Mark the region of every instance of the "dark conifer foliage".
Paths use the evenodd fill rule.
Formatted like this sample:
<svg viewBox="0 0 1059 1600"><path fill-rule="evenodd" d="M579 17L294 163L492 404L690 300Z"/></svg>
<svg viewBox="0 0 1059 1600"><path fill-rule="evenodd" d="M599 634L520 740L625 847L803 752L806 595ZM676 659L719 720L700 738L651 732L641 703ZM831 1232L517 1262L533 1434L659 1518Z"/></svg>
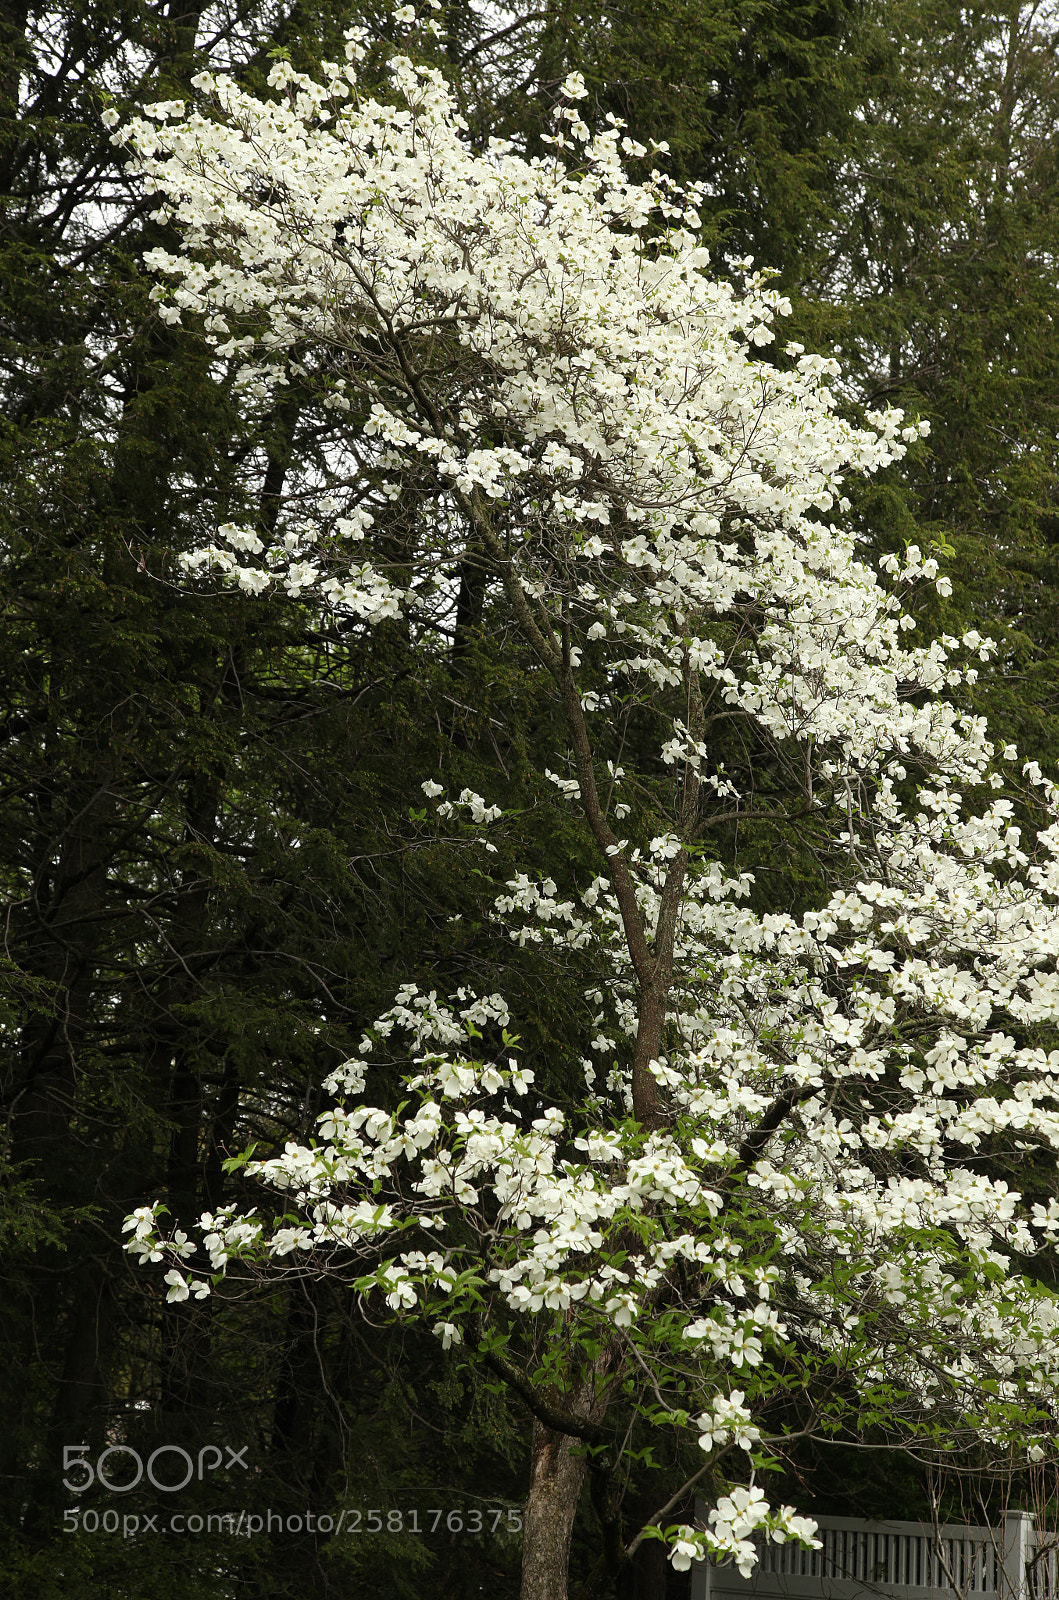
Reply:
<svg viewBox="0 0 1059 1600"><path fill-rule="evenodd" d="M435 1348L394 1349L338 1293L178 1314L157 1274L133 1274L120 1250L121 1220L129 1208L161 1192L175 1216L189 1219L227 1198L223 1159L252 1141L306 1135L319 1108L319 1084L416 964L446 958L453 869L408 821L408 800L454 730L438 722L438 684L397 633L350 636L291 602L270 607L187 590L175 558L215 522L236 516L271 526L282 498L298 489L290 465L314 460L318 419L300 414L297 396L261 425L249 426L209 370L198 344L156 320L141 254L161 239L149 198L130 189L99 113L182 92L205 61L261 76L276 38L317 53L351 18L237 5L188 13L177 7L74 6L7 13L0 155L0 472L0 731L0 857L4 891L2 1082L6 1135L0 1215L4 1253L0 1589L13 1595L330 1594L370 1567L377 1593L423 1558L408 1539L369 1547L314 1538L122 1540L63 1532L62 1510L132 1504L96 1489L79 1499L63 1487L65 1447L168 1446L245 1445L249 1476L218 1474L197 1493L202 1511L364 1504L445 1478L452 1443L462 1438L468 1482L482 1460L503 1493L507 1442L484 1395L467 1406ZM502 1541L484 1555L507 1571L512 1551Z"/></svg>

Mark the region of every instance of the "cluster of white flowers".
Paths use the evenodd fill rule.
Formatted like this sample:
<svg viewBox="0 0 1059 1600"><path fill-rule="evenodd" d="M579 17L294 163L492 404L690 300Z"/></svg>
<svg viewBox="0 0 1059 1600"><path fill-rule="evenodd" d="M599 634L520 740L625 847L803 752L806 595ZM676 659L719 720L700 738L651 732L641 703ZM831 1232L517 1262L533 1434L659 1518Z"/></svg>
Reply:
<svg viewBox="0 0 1059 1600"><path fill-rule="evenodd" d="M761 1437L760 1431L751 1421L751 1413L744 1403L745 1396L742 1390L733 1390L730 1395L719 1395L714 1399L712 1411L699 1417L696 1422L700 1432L699 1446L708 1452L733 1440L739 1448L749 1453Z"/></svg>
<svg viewBox="0 0 1059 1600"><path fill-rule="evenodd" d="M757 1550L753 1536L763 1534L777 1542L794 1539L810 1548L821 1548L821 1541L816 1538L817 1524L810 1519L798 1515L791 1506L771 1507L759 1485L736 1488L721 1498L709 1514L709 1527L705 1531L683 1526L676 1530L671 1564L678 1570L687 1570L693 1560L702 1559L708 1554L719 1560L730 1560L744 1577L749 1577L757 1560Z"/></svg>

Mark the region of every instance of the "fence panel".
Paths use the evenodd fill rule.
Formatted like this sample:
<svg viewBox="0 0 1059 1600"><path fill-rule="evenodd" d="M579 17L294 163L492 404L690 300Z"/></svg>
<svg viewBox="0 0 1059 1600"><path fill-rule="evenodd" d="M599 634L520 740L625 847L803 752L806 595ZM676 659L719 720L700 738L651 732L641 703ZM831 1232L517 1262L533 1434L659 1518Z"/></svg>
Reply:
<svg viewBox="0 0 1059 1600"><path fill-rule="evenodd" d="M744 1580L734 1567L696 1563L692 1579L691 1600L1059 1600L1059 1548L1052 1538L1035 1539L1032 1516L1024 1512L1009 1513L1002 1528L893 1522L821 1517L817 1519L822 1549L809 1551L796 1544L758 1541L759 1562L751 1577Z"/></svg>

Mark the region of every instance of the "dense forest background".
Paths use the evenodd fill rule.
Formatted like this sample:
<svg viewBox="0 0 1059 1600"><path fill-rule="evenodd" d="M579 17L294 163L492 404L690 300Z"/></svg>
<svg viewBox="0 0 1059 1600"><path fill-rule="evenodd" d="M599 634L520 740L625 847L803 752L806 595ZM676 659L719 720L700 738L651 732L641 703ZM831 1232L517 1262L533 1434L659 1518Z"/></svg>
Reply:
<svg viewBox="0 0 1059 1600"><path fill-rule="evenodd" d="M72 0L0 2L0 779L0 1057L5 1139L0 1151L0 1591L16 1600L229 1600L364 1594L434 1600L517 1594L518 1537L497 1533L210 1535L130 1538L63 1528L69 1507L149 1509L165 1495L70 1494L63 1450L81 1446L91 1462L111 1444L245 1450L246 1469L209 1472L180 1498L183 1511L518 1507L526 1483L527 1415L495 1379L462 1368L434 1340L378 1322L336 1282L168 1307L160 1272L133 1268L121 1252L122 1217L159 1195L179 1222L251 1193L223 1164L237 1150L310 1134L322 1082L403 983L503 985L543 1096L561 1107L578 1095L584 989L531 947L518 960L488 917L493 882L427 818L419 784L437 773L503 804L493 880L531 862L588 861L588 842L543 778L556 715L532 672L490 624L488 591L465 572L444 651L418 652L399 623L360 629L288 597L268 604L187 584L176 559L226 519L272 528L326 463L335 417L292 386L264 424L243 414L193 334L158 320L142 255L168 237L110 141L100 114L192 94L190 79L208 65L261 92L276 48L307 72L340 55L344 28L394 38L388 7L326 0ZM1059 8L930 0L548 0L504 8L448 0L438 47L476 141L503 134L531 152L567 72L584 73L588 121L615 112L639 140L666 140L670 171L705 183L704 236L720 272L739 276L746 258L773 268L794 309L785 334L809 348L841 349L843 406L895 404L931 421L930 439L855 496L853 515L878 552L933 544L955 583L952 599L924 601L924 630L992 634L1003 646L965 705L1048 769L1059 757ZM839 1441L788 1461L789 1495L806 1509L925 1515L931 1487L912 1461L843 1452ZM757 899L794 910L818 887L810 849L756 857L753 830L733 831L717 848L757 873ZM633 1529L696 1467L661 1445L633 1469L622 1512ZM625 1600L682 1595L687 1583L646 1543L620 1584ZM584 1505L574 1576L591 1567L594 1510ZM374 534L399 559L402 517Z"/></svg>

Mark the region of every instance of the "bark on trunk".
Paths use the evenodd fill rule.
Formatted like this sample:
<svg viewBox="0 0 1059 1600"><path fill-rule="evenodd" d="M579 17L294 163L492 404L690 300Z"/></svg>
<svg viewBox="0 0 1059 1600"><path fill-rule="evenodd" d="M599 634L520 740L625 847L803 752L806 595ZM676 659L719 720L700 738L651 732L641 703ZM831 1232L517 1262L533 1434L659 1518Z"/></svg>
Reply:
<svg viewBox="0 0 1059 1600"><path fill-rule="evenodd" d="M533 1426L530 1483L524 1516L520 1600L568 1600L568 1573L571 1538L579 1502L588 1468L582 1441L536 1419ZM609 1350L600 1354L572 1391L561 1397L562 1414L576 1425L586 1424L589 1436L603 1422L612 1395L615 1351Z"/></svg>
<svg viewBox="0 0 1059 1600"><path fill-rule="evenodd" d="M581 1442L534 1422L530 1482L524 1517L522 1569L520 1600L568 1600L568 1573L570 1545L574 1521L586 1473L586 1462L583 1454L573 1454Z"/></svg>

